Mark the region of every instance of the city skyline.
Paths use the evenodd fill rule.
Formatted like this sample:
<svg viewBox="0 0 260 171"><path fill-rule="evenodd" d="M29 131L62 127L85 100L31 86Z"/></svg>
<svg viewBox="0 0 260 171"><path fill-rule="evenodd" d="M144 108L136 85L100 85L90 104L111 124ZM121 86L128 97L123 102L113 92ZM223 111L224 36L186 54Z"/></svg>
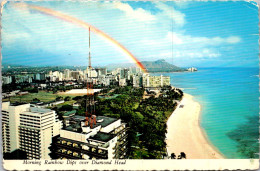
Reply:
<svg viewBox="0 0 260 171"><path fill-rule="evenodd" d="M122 44L141 61L163 59L180 67L193 66L206 67L204 66L258 67L258 28L256 23L258 22L257 8L253 2L177 2L93 2L89 3L83 2L31 2L30 4L41 6L61 12L89 23L103 31ZM7 63L23 65L43 65L47 66L52 65L80 65L87 66L88 48L88 31L79 27L47 15L28 9L21 9L14 6L14 3L9 2L4 5L2 19L2 62ZM128 63L130 60L121 53L112 45L108 43L94 33L91 33L92 38L91 53L93 57L92 62L94 66L102 66L114 63Z"/></svg>

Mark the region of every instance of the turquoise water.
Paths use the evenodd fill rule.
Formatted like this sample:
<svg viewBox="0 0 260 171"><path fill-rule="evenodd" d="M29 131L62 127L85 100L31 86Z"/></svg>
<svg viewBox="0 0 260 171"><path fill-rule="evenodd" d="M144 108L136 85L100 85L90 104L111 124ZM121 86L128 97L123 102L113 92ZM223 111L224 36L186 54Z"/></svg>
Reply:
<svg viewBox="0 0 260 171"><path fill-rule="evenodd" d="M258 116L259 112L259 78L258 76L259 72L258 68L199 68L199 72L169 73L163 73L163 75L171 77L171 84L176 87L184 88L184 92L193 95L196 101L198 101L202 106L202 112L201 125L205 130L211 143L215 145L219 150L223 154L228 158L245 158L237 152L236 142L230 139L226 134L231 131L237 128L237 126L246 122L248 116ZM154 75L161 75L158 73Z"/></svg>

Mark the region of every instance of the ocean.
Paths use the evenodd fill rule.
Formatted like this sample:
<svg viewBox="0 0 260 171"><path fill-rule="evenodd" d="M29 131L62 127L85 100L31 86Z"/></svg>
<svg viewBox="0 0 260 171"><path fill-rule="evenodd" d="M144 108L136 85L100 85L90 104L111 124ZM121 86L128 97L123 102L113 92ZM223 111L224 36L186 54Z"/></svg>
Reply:
<svg viewBox="0 0 260 171"><path fill-rule="evenodd" d="M170 76L172 85L179 88L184 88L183 92L193 95L195 100L199 102L202 106L201 125L204 129L207 135L209 140L225 157L234 159L243 158L247 158L239 153L237 146L238 146L237 142L231 139L226 134L236 129L239 125L244 124L248 121L247 117L253 116L257 117L259 114L259 68L198 68L198 72L163 73L157 73L152 75L161 75Z"/></svg>

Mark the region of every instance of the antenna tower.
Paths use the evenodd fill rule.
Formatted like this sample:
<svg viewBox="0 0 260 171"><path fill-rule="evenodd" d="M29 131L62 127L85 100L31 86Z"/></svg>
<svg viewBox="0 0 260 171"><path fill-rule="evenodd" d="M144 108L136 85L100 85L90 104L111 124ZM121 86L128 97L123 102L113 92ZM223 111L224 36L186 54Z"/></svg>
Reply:
<svg viewBox="0 0 260 171"><path fill-rule="evenodd" d="M92 114L96 113L95 112L94 95L93 85L93 81L91 75L91 69L92 71L91 62L91 56L90 39L90 26L89 29L89 60L88 58L89 62L88 71L87 83L86 88L87 88L86 105L86 118L85 125L87 126L91 120L92 118Z"/></svg>

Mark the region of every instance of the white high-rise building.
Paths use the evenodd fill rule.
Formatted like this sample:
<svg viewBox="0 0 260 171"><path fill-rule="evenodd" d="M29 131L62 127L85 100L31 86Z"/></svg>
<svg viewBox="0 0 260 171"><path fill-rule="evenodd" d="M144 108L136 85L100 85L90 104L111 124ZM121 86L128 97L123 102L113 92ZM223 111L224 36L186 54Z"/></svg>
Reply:
<svg viewBox="0 0 260 171"><path fill-rule="evenodd" d="M94 76L94 78L98 76L98 72L93 68L89 69L88 67L87 71L88 75L88 78L93 78Z"/></svg>
<svg viewBox="0 0 260 171"><path fill-rule="evenodd" d="M170 77L168 76L162 76L164 75L158 76L151 76L148 74L143 74L143 87L147 88L148 87L160 87L169 86L170 84Z"/></svg>
<svg viewBox="0 0 260 171"><path fill-rule="evenodd" d="M65 69L64 72L64 76L65 80L70 80L70 70L69 69Z"/></svg>
<svg viewBox="0 0 260 171"><path fill-rule="evenodd" d="M12 77L10 76L2 76L2 83L5 84L10 84L12 81Z"/></svg>
<svg viewBox="0 0 260 171"><path fill-rule="evenodd" d="M3 152L10 153L18 149L19 149L27 153L27 159L50 159L50 152L49 148L52 142L52 137L58 135L62 125L61 121L59 121L55 111L49 109L45 109L33 107L30 107L30 104L18 103L14 104L10 104L10 102L2 102L2 113L3 117L2 122Z"/></svg>

